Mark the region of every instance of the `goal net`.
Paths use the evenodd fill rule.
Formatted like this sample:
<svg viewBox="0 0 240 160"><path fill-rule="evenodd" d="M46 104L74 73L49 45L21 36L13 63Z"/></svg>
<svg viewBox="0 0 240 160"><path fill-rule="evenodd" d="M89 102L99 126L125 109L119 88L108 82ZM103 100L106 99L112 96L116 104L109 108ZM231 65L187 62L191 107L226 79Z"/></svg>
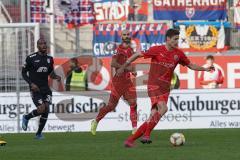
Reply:
<svg viewBox="0 0 240 160"><path fill-rule="evenodd" d="M11 23L9 24L0 24L0 92L12 92L23 91L28 90L28 85L24 81L21 75L21 68L25 60L26 56L30 54L36 50L36 42L38 38L39 40L39 25L34 23Z"/></svg>

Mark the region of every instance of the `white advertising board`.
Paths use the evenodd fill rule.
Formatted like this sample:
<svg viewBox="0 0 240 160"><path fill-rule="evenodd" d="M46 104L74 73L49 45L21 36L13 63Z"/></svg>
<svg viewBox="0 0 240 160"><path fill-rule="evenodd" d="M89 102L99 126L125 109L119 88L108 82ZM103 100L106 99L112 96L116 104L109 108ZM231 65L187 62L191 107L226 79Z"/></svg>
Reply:
<svg viewBox="0 0 240 160"><path fill-rule="evenodd" d="M168 112L162 118L155 129L181 129L204 128L240 128L240 89L218 89L206 90L198 89L196 90L174 90L171 94L168 103ZM91 121L97 114L100 106L104 104L103 100L100 98L107 97L109 93L105 92L100 95L88 94L84 97L79 94L67 94L53 93L53 103L50 107L49 119L44 130L46 132L68 132L89 131ZM16 93L0 93L0 133L17 133L17 122L18 114ZM98 130L103 131L131 130L131 122L129 116L129 106L122 100L120 100L116 110L106 115L106 117L99 123ZM149 97L139 97L137 101L138 105L138 126L142 124L149 116L151 106ZM20 103L19 107L20 119L21 120L23 114L31 112L32 110L36 108L33 104L29 93L20 93ZM35 132L38 127L38 118L30 119L28 132Z"/></svg>

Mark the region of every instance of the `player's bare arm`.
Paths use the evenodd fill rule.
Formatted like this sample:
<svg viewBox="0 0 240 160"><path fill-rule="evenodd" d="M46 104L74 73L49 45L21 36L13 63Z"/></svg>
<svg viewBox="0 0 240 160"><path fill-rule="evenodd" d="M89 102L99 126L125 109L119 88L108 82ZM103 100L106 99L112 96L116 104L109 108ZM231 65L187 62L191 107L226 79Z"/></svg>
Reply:
<svg viewBox="0 0 240 160"><path fill-rule="evenodd" d="M119 74L123 73L124 69L126 69L129 65L130 64L137 59L141 57L143 57L142 53L135 53L137 54L133 54L126 62L126 63L123 64L117 71L117 75L121 75Z"/></svg>
<svg viewBox="0 0 240 160"><path fill-rule="evenodd" d="M122 66L116 61L118 60L114 57L112 57L111 66L112 67L116 69L118 69Z"/></svg>
<svg viewBox="0 0 240 160"><path fill-rule="evenodd" d="M206 68L198 65L196 64L190 63L187 67L193 70L200 71L206 71L208 72L215 69L214 68L213 66L207 67Z"/></svg>
<svg viewBox="0 0 240 160"><path fill-rule="evenodd" d="M117 70L123 66L117 62L116 58L113 57L111 63L111 67L115 68ZM131 66L126 66L128 67L124 68L124 70L131 72L134 72L134 68Z"/></svg>

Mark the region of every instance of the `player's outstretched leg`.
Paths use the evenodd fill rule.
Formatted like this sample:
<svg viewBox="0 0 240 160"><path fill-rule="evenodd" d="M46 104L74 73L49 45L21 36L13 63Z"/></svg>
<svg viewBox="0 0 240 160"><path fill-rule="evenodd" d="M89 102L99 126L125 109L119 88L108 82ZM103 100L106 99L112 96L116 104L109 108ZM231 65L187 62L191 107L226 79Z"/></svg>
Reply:
<svg viewBox="0 0 240 160"><path fill-rule="evenodd" d="M137 111L137 98L135 85L132 83L128 83L126 86L126 91L123 92L123 96L124 98L128 103L130 107L130 118L132 125L132 134L134 134L137 130L137 122L138 118Z"/></svg>
<svg viewBox="0 0 240 160"><path fill-rule="evenodd" d="M32 118L40 115L37 110L36 108L35 110L34 110L28 114L23 115L22 120L22 128L25 132L27 129L29 120Z"/></svg>
<svg viewBox="0 0 240 160"><path fill-rule="evenodd" d="M26 118L26 115L23 115L22 118L22 128L25 132L27 129L29 120Z"/></svg>
<svg viewBox="0 0 240 160"><path fill-rule="evenodd" d="M91 131L92 135L96 136L94 135L96 135L96 131L98 123L96 120L97 119L95 119L91 121Z"/></svg>
<svg viewBox="0 0 240 160"><path fill-rule="evenodd" d="M134 147L134 143L136 139L137 139L143 135L145 131L147 126L147 122L144 122L137 130L135 133L135 134L132 135L125 140L124 145L124 146L129 148Z"/></svg>
<svg viewBox="0 0 240 160"><path fill-rule="evenodd" d="M137 130L137 106L138 105L134 104L130 106L130 119L132 123L132 134L134 134Z"/></svg>
<svg viewBox="0 0 240 160"><path fill-rule="evenodd" d="M119 98L117 98L112 95L110 95L110 97L108 105L101 108L100 109L98 114L96 118L97 119L92 120L91 125L91 134L95 136L96 134L97 127L100 120L105 117L106 114L112 111L116 108Z"/></svg>
<svg viewBox="0 0 240 160"><path fill-rule="evenodd" d="M113 111L116 106L117 105L110 104L106 106L101 108L98 115L97 115L96 119L92 120L91 125L91 131L92 135L94 135L95 137L96 133L97 127L100 120L105 117L106 114L112 111Z"/></svg>
<svg viewBox="0 0 240 160"><path fill-rule="evenodd" d="M157 125L163 114L164 115L167 111L167 106L165 102L160 102L157 106L152 108L152 112L148 122L147 125L145 132L141 140L142 143L145 144L149 144L153 142L150 139L150 135L155 126ZM155 108L157 107L157 109Z"/></svg>
<svg viewBox="0 0 240 160"><path fill-rule="evenodd" d="M146 129L144 133L142 138L141 138L140 142L144 144L151 144L152 142L152 140L150 140L150 134L148 133L150 133L149 129L150 131L150 126L151 128L154 122L155 125L158 121L157 122L158 115L159 115L157 110L156 108L152 108L150 117L148 121L147 122Z"/></svg>

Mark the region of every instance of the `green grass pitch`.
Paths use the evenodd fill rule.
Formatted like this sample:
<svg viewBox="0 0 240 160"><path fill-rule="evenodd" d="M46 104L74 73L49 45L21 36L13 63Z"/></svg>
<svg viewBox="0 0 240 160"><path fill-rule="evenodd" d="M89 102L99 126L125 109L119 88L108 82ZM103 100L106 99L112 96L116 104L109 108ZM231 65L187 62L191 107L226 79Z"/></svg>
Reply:
<svg viewBox="0 0 240 160"><path fill-rule="evenodd" d="M8 144L4 147L0 147L0 160L238 160L240 157L240 129L198 129L196 130L172 130L154 131L152 135L153 143L144 145L137 141L137 146L134 148L123 148L123 142L130 133L131 132L124 132L120 131L114 132L97 132L97 136L93 136L88 133L45 133L45 140L33 140L34 134L6 134L2 135ZM174 132L180 132L184 133L186 140L185 145L180 147L174 147L170 144L169 139L170 135Z"/></svg>

